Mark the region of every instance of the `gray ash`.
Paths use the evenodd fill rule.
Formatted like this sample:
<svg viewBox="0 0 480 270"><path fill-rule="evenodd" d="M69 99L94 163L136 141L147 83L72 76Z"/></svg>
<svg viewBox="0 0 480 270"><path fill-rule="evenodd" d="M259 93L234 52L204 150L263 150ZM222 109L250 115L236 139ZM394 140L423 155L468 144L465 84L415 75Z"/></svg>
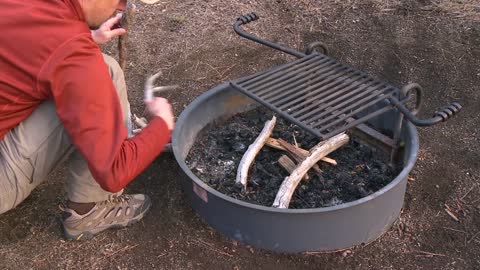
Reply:
<svg viewBox="0 0 480 270"><path fill-rule="evenodd" d="M271 206L282 182L289 174L278 164L278 160L285 152L264 146L250 168L248 186L246 192L234 184L238 166L243 155L248 147L256 138L264 127L264 123L272 118L272 113L264 108L260 108L248 112L239 114L224 122L214 123L206 127L199 135L186 160L188 166L200 179L213 188L224 194L243 201L266 206ZM289 208L312 208L332 206L356 200L374 193L388 184L398 175L399 170L395 170L387 165L388 157L385 153L360 142L353 137L349 143L328 156L338 161L337 167L323 162L318 163L324 174L320 176L310 172L310 180L300 182L293 197ZM295 138L302 148L310 149L319 142L317 138L279 117L272 137L281 138L293 144Z"/></svg>

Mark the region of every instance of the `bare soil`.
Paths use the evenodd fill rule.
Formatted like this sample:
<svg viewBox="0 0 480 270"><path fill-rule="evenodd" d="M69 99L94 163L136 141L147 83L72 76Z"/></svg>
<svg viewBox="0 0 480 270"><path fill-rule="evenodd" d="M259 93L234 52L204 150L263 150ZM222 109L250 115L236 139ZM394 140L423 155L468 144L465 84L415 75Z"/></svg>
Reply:
<svg viewBox="0 0 480 270"><path fill-rule="evenodd" d="M131 31L129 62L126 72L132 105L136 113L143 113L142 94L145 78L159 69L163 71L161 85L180 84L181 90L164 94L172 102L177 116L198 95L218 84L291 60L288 56L237 37L230 28L236 17L255 10L263 19L247 27L250 31L293 48L302 48L311 41L321 40L330 46L331 56L399 86L412 82L420 83L426 89L422 115L428 116L445 102L458 101L465 107L458 117L438 126L420 129L420 156L409 182L404 208L400 219L385 235L367 246L327 254L319 253L289 255L272 253L248 247L224 237L204 223L191 209L184 199L178 180L180 172L174 158L168 154L162 155L128 188L127 192L144 192L152 197L154 205L146 219L128 229L106 232L87 242L68 242L63 239L59 224L60 212L55 206L64 198L65 168L60 168L21 205L0 217L0 268L5 269L244 269L480 269L480 134L480 93L477 88L480 77L480 17L478 0L453 1L441 0L376 0L318 1L268 0L264 1L173 0L160 2L152 7L138 4L137 22ZM105 52L117 55L115 43L103 48ZM452 215L445 211L447 205Z"/></svg>
<svg viewBox="0 0 480 270"><path fill-rule="evenodd" d="M186 162L191 171L204 182L218 191L236 199L265 206L272 206L277 193L283 181L290 174L280 166L278 160L286 152L265 146L261 149L249 170L247 188L236 184L236 174L241 160L248 147L256 138L263 128L265 122L272 118L273 113L265 108L261 107L248 112L237 114L231 118L218 121L207 126L201 131L188 155ZM312 169L308 174L310 179L305 179L296 189L289 207L293 209L301 209L334 206L340 204L350 202L370 195L387 185L398 175L401 169L388 166L389 155L362 142L353 136L348 144L328 155L337 161L338 165L334 166L324 162L317 163L323 173L315 173ZM307 132L277 116L278 119L271 137L280 138L292 144L298 143L303 149L311 149L320 141Z"/></svg>

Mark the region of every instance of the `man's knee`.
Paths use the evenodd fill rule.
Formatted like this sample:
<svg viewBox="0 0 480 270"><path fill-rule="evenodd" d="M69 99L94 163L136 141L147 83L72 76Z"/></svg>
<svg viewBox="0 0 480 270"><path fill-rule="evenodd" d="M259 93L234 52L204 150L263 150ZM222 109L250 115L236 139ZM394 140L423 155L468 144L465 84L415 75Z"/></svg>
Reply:
<svg viewBox="0 0 480 270"><path fill-rule="evenodd" d="M116 79L119 76L123 77L124 76L123 71L120 66L118 62L112 57L106 54L102 54L105 62L109 70L110 75L112 79Z"/></svg>
<svg viewBox="0 0 480 270"><path fill-rule="evenodd" d="M104 60L109 70L112 80L117 92L123 113L123 117L126 125L131 130L130 117L130 103L129 105L127 90L123 71L117 61L112 57L103 53Z"/></svg>
<svg viewBox="0 0 480 270"><path fill-rule="evenodd" d="M33 186L29 181L22 173L17 170L16 172L11 166L7 164L5 160L1 160L0 163L0 215L14 208L24 200L32 192Z"/></svg>

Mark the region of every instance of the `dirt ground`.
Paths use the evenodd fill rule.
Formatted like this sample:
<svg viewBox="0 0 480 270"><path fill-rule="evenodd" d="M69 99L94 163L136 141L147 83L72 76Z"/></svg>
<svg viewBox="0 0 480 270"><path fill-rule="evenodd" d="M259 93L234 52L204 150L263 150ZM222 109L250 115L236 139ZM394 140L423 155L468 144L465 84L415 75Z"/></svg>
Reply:
<svg viewBox="0 0 480 270"><path fill-rule="evenodd" d="M458 101L465 107L459 116L444 124L420 129L420 155L408 186L404 209L398 222L383 236L369 245L347 251L325 254L277 254L259 250L233 242L205 224L191 209L185 200L178 179L181 172L170 154L162 155L128 188L127 192L144 192L152 197L154 205L146 219L130 228L107 232L87 242L70 242L63 239L59 224L60 212L56 206L63 198L64 168L59 169L20 206L0 217L0 269L302 269L480 269L480 98L478 83L480 79L480 6L478 0L454 1L346 0L310 1L306 0L222 1L164 0L152 7L138 4L137 22L131 31L131 47L126 75L135 113L143 113L142 91L145 78L157 70L163 70L162 85L179 84L181 89L164 95L172 101L177 116L198 95L220 83L291 60L291 57L242 39L233 34L231 25L239 15L255 10L263 19L247 27L250 31L293 48L302 48L311 41L321 40L329 45L332 57L367 71L398 86L417 81L425 90L423 115L428 116L437 108L447 102ZM103 49L116 56L115 44ZM447 204L452 216L445 211Z"/></svg>

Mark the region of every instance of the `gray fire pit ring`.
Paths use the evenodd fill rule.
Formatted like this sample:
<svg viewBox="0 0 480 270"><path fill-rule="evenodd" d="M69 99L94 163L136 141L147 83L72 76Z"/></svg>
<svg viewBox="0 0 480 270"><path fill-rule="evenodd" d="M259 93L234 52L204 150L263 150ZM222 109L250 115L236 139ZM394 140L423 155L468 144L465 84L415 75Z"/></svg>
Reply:
<svg viewBox="0 0 480 270"><path fill-rule="evenodd" d="M207 125L216 120L225 119L237 113L249 110L257 106L254 101L230 88L226 82L206 92L191 103L181 114L176 124L172 141L173 153L183 172L181 181L183 189L192 207L209 225L231 238L258 248L279 252L331 251L368 243L385 233L398 218L403 205L408 175L416 162L419 145L416 128L408 122L404 125L402 135L405 142L404 167L400 174L388 185L370 196L351 202L325 208L303 209L279 209L247 203L227 196L213 189L199 179L188 167L185 160L199 132ZM392 130L396 112L392 112L368 123L374 126L387 130Z"/></svg>

